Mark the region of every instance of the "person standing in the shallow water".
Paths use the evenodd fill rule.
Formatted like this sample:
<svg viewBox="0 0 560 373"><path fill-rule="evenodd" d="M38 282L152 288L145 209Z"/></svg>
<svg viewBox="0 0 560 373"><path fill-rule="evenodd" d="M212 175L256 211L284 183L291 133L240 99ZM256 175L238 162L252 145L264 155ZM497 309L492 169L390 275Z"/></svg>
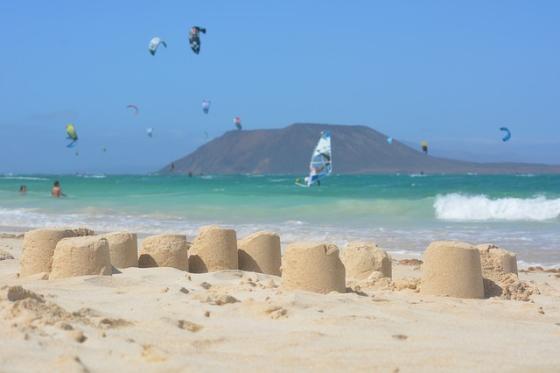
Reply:
<svg viewBox="0 0 560 373"><path fill-rule="evenodd" d="M27 192L27 186L25 185L21 185L19 189L19 191L21 195L25 195Z"/></svg>
<svg viewBox="0 0 560 373"><path fill-rule="evenodd" d="M65 196L61 189L59 180L55 181L51 190L51 196L57 198L62 197L60 196Z"/></svg>

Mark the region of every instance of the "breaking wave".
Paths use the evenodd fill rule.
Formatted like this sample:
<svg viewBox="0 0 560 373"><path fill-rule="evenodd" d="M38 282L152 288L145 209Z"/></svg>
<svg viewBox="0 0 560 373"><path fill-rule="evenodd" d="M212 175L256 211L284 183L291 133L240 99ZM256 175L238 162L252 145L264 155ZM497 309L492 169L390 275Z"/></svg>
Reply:
<svg viewBox="0 0 560 373"><path fill-rule="evenodd" d="M455 193L437 196L433 206L438 219L445 220L479 221L494 220L517 221L543 221L560 218L560 199L548 199L542 196L524 199L520 198L505 198L491 199L484 195L471 196Z"/></svg>

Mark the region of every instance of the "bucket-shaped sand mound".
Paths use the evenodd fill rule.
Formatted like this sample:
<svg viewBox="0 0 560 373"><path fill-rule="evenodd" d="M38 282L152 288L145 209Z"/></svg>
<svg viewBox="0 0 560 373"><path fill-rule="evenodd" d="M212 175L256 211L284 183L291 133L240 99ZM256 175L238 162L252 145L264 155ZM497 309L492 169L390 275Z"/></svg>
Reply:
<svg viewBox="0 0 560 373"><path fill-rule="evenodd" d="M343 264L339 257L339 251L336 245L332 244L307 242L297 242L289 245L286 250L282 262L282 287L286 289L296 289L310 291L320 293L328 293L332 291L342 292L346 292L345 279L345 269Z"/></svg>
<svg viewBox="0 0 560 373"><path fill-rule="evenodd" d="M238 241L238 258L240 270L256 272L280 276L281 258L281 252L280 239L277 234L269 232L257 232Z"/></svg>
<svg viewBox="0 0 560 373"><path fill-rule="evenodd" d="M504 296L508 296L508 288L517 289L513 284L519 283L518 277L517 259L515 254L499 247L493 244L482 244L477 246L480 254L485 293L485 297Z"/></svg>
<svg viewBox="0 0 560 373"><path fill-rule="evenodd" d="M238 258L236 234L235 230L221 228L217 226L207 226L201 228L198 235L192 244L189 257L189 271L193 273L201 273L225 270L234 270L238 269Z"/></svg>
<svg viewBox="0 0 560 373"><path fill-rule="evenodd" d="M107 240L99 236L85 236L81 237L65 238L57 243L53 258L52 270L48 279L54 279L87 275L112 275L112 268L110 259L109 246Z"/></svg>
<svg viewBox="0 0 560 373"><path fill-rule="evenodd" d="M53 255L58 242L64 238L73 237L77 235L73 229L54 229L37 229L26 232L23 239L22 252L20 263L20 276L28 276L38 273L51 271Z"/></svg>
<svg viewBox="0 0 560 373"><path fill-rule="evenodd" d="M456 241L437 241L430 244L423 255L423 259L421 293L425 294L463 298L484 298L484 290L481 267L480 255L478 249L470 244Z"/></svg>
<svg viewBox="0 0 560 373"><path fill-rule="evenodd" d="M380 277L392 278L392 268L391 257L382 249L375 244L370 242L350 242L341 253L341 259L345 267L347 279L362 280L366 279L372 275L377 275Z"/></svg>
<svg viewBox="0 0 560 373"><path fill-rule="evenodd" d="M138 263L137 235L133 233L123 232L114 232L101 236L108 240L111 262L114 267L118 268L137 267Z"/></svg>
<svg viewBox="0 0 560 373"><path fill-rule="evenodd" d="M477 246L480 253L483 276L486 277L491 278L496 274L505 274L509 273L518 274L517 259L515 254L499 247L493 244L482 244Z"/></svg>
<svg viewBox="0 0 560 373"><path fill-rule="evenodd" d="M162 234L145 238L142 243L138 263L139 267L143 268L154 267L171 267L185 271L188 270L188 244L185 235L175 234Z"/></svg>

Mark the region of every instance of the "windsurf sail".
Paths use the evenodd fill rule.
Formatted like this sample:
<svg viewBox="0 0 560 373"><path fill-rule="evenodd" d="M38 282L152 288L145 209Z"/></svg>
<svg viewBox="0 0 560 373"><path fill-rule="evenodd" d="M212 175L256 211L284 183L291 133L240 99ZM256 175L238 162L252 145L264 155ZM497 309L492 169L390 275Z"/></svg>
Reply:
<svg viewBox="0 0 560 373"><path fill-rule="evenodd" d="M310 172L308 177L305 178L306 186L309 187L315 184L319 184L321 179L332 174L332 162L331 139L331 135L329 131L323 131L319 140L313 152L309 168Z"/></svg>

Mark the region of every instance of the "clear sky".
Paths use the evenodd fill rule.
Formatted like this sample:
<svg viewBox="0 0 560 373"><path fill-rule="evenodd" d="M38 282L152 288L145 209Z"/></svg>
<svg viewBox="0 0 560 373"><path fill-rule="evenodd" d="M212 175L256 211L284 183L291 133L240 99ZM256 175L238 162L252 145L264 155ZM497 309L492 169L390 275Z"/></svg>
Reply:
<svg viewBox="0 0 560 373"><path fill-rule="evenodd" d="M156 170L171 160L187 154L205 142L204 130L213 138L233 128L232 117L240 115L245 129L282 127L294 122L312 122L368 125L394 137L416 143L424 138L430 141L434 154L451 154L493 160L560 162L560 1L318 1L292 0L154 1L2 0L0 4L0 29L3 41L0 62L0 172L30 173L87 172L137 173ZM208 33L202 36L202 52L197 56L190 51L186 34L191 24L207 27ZM65 124L75 123L80 139L77 151L65 147ZM149 55L147 45L156 34L168 42L168 49L160 48L156 56ZM510 143L501 143L498 127L508 125L514 134ZM204 98L212 100L211 113L205 117L199 106ZM141 113L134 117L126 104L138 104ZM154 138L148 138L144 132L146 127L154 128Z"/></svg>

